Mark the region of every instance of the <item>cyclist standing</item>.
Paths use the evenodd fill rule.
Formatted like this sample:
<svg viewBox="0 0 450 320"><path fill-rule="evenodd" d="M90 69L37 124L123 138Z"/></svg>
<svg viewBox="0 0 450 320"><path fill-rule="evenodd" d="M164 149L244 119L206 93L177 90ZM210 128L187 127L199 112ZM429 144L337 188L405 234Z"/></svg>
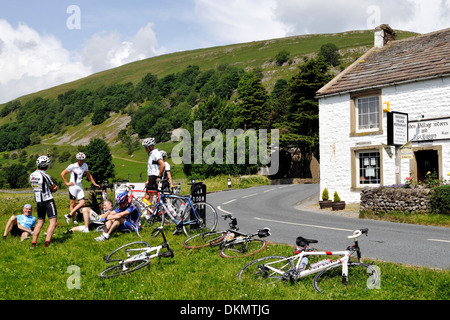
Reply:
<svg viewBox="0 0 450 320"><path fill-rule="evenodd" d="M167 152L162 150L160 151L165 165L165 169L162 178L165 179L163 180L168 179L170 186L170 190L173 190L173 182L171 174L171 168L170 164L166 161L167 156Z"/></svg>
<svg viewBox="0 0 450 320"><path fill-rule="evenodd" d="M145 184L147 190L146 194L144 198L149 202L153 202L152 201L153 196L157 194L158 184L158 180L160 180L164 174L165 166L161 153L158 149L155 149L156 142L154 138L146 138L142 143L142 145L145 149L149 156L147 170L147 179ZM156 203L152 203L152 211Z"/></svg>
<svg viewBox="0 0 450 320"><path fill-rule="evenodd" d="M66 169L61 172L61 176L65 184L69 187L70 209L70 213L64 216L68 225L71 219L75 220L76 216L75 213L81 208L85 206L85 195L82 186L82 181L85 174L94 186L100 189L100 185L97 184L92 176L89 171L88 165L84 162L86 158L85 154L80 152L76 156L77 162L68 166ZM70 182L67 182L66 177L67 173L70 173ZM78 205L75 203L78 199Z"/></svg>
<svg viewBox="0 0 450 320"><path fill-rule="evenodd" d="M38 222L33 232L32 245L34 248L47 215L50 221L50 224L47 230L45 243L45 247L48 247L52 236L57 225L57 212L52 193L56 192L58 188L50 176L46 173L50 160L47 156L40 156L36 162L38 169L30 175L30 183L34 191L37 208Z"/></svg>

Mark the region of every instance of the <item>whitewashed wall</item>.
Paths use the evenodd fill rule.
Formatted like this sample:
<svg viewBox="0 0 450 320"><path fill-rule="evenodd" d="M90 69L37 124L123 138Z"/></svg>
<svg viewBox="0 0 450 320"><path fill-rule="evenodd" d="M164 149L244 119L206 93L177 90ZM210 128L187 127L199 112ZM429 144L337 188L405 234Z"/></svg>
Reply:
<svg viewBox="0 0 450 320"><path fill-rule="evenodd" d="M341 198L349 203L360 202L360 192L351 192L351 153L350 148L357 147L362 144L368 147L387 143L387 114L383 112L383 135L374 135L358 137L350 137L350 94L326 97L319 100L320 142L320 196L323 188L328 188L331 198L336 190ZM418 113L424 114L424 120L434 118L450 117L450 77L387 87L382 89L382 102L389 102L391 111L405 112L409 114L409 120L415 120ZM383 150L383 165L384 185L390 185L395 184L395 157L390 158ZM442 145L443 156L442 154L443 177L450 180L450 141L434 141L432 145ZM409 160L401 160L401 180L403 183L410 173ZM418 143L413 143L413 147L418 146Z"/></svg>

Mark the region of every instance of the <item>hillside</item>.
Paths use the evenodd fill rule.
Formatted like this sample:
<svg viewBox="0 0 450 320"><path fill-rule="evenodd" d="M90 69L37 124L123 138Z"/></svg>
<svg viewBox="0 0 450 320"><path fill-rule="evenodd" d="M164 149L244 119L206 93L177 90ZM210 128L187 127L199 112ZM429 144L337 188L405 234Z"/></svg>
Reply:
<svg viewBox="0 0 450 320"><path fill-rule="evenodd" d="M341 33L298 36L217 47L168 54L128 64L117 68L94 74L85 78L24 96L16 100L21 103L21 109L9 113L0 119L0 126L11 125L9 131L20 137L19 131L37 127L40 119L35 119L33 125L25 123L16 126L12 125L19 119L29 121L28 117L34 116L33 110L43 107L33 105L37 98L50 101L43 106L52 112L55 107L51 101L72 91L77 92L98 90L110 86L116 86L124 90L129 82L135 88L149 73L160 79L174 75L182 74L189 66L197 66L200 73L227 65L247 71L260 71L262 75L262 84L269 93L279 79L288 80L298 73L298 66L303 63L305 57L310 58L316 56L323 44L332 43L338 47L341 58L341 65L331 70L337 74L372 47L374 39L373 31L356 31ZM58 126L55 132L53 128L44 128L46 133L40 136L34 132L32 138L39 137L40 144L29 145L24 150L29 156L56 148L59 152L73 150L75 146L87 145L92 138L100 137L110 143L118 176L125 177L128 173L121 172L121 168L126 166L126 162L145 162L146 155L140 149L130 157L117 141L117 135L132 119L123 109L113 110L106 116L106 120L98 125L92 125L90 115L78 122L74 121L63 125L57 118L53 124ZM275 57L282 50L290 52L290 61L281 66L276 64ZM151 112L156 111L140 103L132 103L127 109L137 112L145 106ZM72 102L72 117L76 116L77 108L86 108L82 101L76 101L78 106ZM414 36L414 33L398 31L398 39ZM1 160L0 165L7 166L12 163L8 156L8 160ZM170 151L173 144L168 143L164 146ZM88 107L88 112L94 112L93 108ZM0 106L0 110L4 109L5 104ZM24 152L22 150L12 152ZM180 168L174 168L180 172Z"/></svg>

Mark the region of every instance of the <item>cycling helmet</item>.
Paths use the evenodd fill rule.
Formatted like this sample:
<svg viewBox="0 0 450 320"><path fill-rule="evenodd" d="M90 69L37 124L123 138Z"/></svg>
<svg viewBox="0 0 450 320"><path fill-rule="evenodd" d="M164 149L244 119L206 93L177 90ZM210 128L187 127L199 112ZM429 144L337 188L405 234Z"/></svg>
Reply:
<svg viewBox="0 0 450 320"><path fill-rule="evenodd" d="M76 157L77 160L85 160L86 158L85 154L81 152L77 154Z"/></svg>
<svg viewBox="0 0 450 320"><path fill-rule="evenodd" d="M167 152L162 150L160 152L162 157L167 157Z"/></svg>
<svg viewBox="0 0 450 320"><path fill-rule="evenodd" d="M116 197L115 203L116 201L116 205L120 205L122 203L126 202L128 199L128 194L126 191L121 193Z"/></svg>
<svg viewBox="0 0 450 320"><path fill-rule="evenodd" d="M144 147L148 147L153 146L157 143L156 142L154 138L149 138L145 139L142 143L143 148Z"/></svg>
<svg viewBox="0 0 450 320"><path fill-rule="evenodd" d="M48 167L49 163L50 163L50 159L46 156L41 156L37 159L36 163L38 167L39 168L43 168Z"/></svg>

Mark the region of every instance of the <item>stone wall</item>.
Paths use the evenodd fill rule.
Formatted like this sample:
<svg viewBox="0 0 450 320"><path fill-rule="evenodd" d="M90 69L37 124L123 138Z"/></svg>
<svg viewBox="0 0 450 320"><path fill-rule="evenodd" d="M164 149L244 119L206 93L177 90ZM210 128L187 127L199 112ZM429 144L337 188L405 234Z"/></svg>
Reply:
<svg viewBox="0 0 450 320"><path fill-rule="evenodd" d="M361 191L360 206L360 210L365 210L375 212L379 212L381 211L386 213L394 210L412 212L427 212L429 209L429 196L430 190L425 188L396 188L388 187L372 188L366 187Z"/></svg>

